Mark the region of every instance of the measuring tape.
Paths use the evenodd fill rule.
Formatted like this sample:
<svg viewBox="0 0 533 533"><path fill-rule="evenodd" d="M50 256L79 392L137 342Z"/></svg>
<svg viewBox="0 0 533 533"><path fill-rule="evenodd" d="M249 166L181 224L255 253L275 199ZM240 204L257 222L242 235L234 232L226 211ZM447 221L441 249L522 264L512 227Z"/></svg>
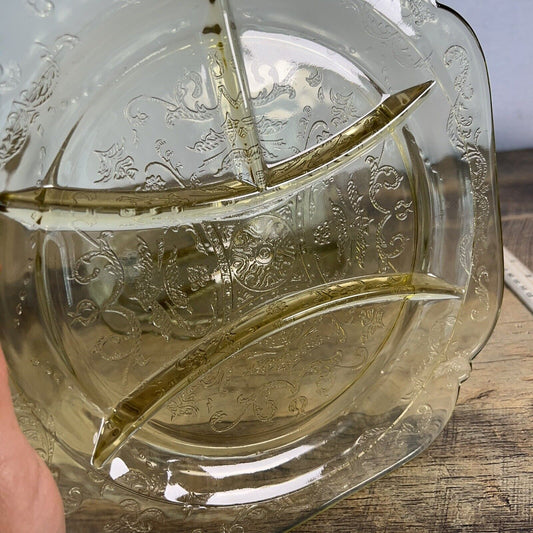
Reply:
<svg viewBox="0 0 533 533"><path fill-rule="evenodd" d="M522 301L529 309L533 313L533 273L522 263L506 248L504 248L505 281L508 286Z"/></svg>

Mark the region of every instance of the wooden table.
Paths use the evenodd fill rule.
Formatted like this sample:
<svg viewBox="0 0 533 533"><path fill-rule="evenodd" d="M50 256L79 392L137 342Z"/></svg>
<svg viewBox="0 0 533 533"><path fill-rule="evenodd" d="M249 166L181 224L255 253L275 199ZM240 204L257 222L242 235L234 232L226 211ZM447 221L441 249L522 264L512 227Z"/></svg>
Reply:
<svg viewBox="0 0 533 533"><path fill-rule="evenodd" d="M490 342L475 360L471 377L462 387L457 408L448 426L431 447L416 459L295 529L293 533L493 533L533 533L533 314L506 288L500 319ZM533 150L501 153L498 160L504 243L523 263L533 270Z"/></svg>

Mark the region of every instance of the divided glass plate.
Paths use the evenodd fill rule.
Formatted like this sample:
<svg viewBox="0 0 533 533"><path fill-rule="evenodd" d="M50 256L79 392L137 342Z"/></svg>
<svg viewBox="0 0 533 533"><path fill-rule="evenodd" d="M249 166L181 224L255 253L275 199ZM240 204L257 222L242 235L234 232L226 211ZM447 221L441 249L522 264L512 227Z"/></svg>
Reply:
<svg viewBox="0 0 533 533"><path fill-rule="evenodd" d="M70 531L230 533L284 531L427 449L451 416L460 383L469 376L470 362L490 336L499 309L502 290L502 263L490 95L484 59L472 31L453 13L429 0L75 0L24 0L2 8L0 64L0 337L10 367L17 412L24 431L57 477Z"/></svg>

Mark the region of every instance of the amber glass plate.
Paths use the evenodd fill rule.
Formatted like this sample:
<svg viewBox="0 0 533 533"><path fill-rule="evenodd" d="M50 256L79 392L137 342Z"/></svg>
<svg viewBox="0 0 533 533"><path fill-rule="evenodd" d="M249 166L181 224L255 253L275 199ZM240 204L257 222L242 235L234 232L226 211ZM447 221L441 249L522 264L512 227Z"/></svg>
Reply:
<svg viewBox="0 0 533 533"><path fill-rule="evenodd" d="M27 0L2 8L1 31L7 46L0 53L0 338L10 366L19 419L27 435L54 472L63 495L70 531L231 533L283 531L415 456L433 442L451 415L459 386L494 326L501 299L502 265L490 95L485 64L475 36L456 15L430 0L109 0L75 1Z"/></svg>

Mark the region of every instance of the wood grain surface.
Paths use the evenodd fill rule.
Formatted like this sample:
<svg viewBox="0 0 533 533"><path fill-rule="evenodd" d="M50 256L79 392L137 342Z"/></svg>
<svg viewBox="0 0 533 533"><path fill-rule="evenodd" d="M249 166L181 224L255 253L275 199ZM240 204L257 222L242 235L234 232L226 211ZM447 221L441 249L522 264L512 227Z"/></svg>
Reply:
<svg viewBox="0 0 533 533"><path fill-rule="evenodd" d="M491 340L474 362L472 376L462 387L457 407L449 424L433 445L416 459L295 529L292 533L402 533L406 532L443 533L533 533L533 314L506 288L500 319ZM504 244L529 268L533 270L533 150L499 154L498 158Z"/></svg>

